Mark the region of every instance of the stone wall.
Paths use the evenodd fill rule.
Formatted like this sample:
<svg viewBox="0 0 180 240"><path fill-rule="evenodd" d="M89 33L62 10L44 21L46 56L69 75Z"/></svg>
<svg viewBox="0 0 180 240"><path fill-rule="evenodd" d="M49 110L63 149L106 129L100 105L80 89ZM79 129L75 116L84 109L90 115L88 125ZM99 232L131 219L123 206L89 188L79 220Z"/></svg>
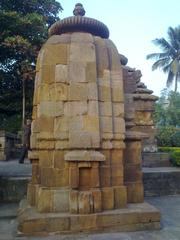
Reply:
<svg viewBox="0 0 180 240"><path fill-rule="evenodd" d="M11 159L16 158L20 153L19 148L16 147L16 145L20 143L20 139L18 138L16 134L9 133L4 131L5 130L0 130L0 161L10 160Z"/></svg>
<svg viewBox="0 0 180 240"><path fill-rule="evenodd" d="M156 196L171 195L180 194L180 183L179 185L180 179L180 169L178 168L170 168L166 167L164 168L159 168L151 169L153 168L145 169L144 168L143 177L144 186L145 196L149 197L152 196Z"/></svg>

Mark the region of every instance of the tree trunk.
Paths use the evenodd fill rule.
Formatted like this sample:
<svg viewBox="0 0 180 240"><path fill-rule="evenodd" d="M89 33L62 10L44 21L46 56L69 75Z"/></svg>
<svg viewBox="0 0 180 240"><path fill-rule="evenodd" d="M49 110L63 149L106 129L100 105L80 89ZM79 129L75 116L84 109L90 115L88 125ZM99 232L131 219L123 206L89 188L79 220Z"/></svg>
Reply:
<svg viewBox="0 0 180 240"><path fill-rule="evenodd" d="M24 126L25 122L25 80L23 80L22 83L23 98L22 101L22 126Z"/></svg>
<svg viewBox="0 0 180 240"><path fill-rule="evenodd" d="M174 91L177 92L178 79L178 72L175 76L175 87Z"/></svg>

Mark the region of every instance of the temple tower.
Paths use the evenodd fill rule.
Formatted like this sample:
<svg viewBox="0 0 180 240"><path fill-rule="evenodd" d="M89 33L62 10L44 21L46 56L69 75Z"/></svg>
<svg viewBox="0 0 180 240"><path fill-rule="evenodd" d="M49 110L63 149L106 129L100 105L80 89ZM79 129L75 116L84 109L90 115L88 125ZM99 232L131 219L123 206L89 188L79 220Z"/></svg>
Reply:
<svg viewBox="0 0 180 240"><path fill-rule="evenodd" d="M32 180L28 187L27 201L21 204L19 223L19 231L28 234L35 234L57 232L104 231L104 228L114 230L133 229L159 228L159 212L148 204L128 205L129 202L143 202L142 176L139 164L138 167L140 190L129 182L130 177L126 178L124 169L128 147L125 151L125 130L123 79L122 69L119 59L119 54L115 45L108 39L109 35L108 29L103 23L91 18L84 17L85 11L82 4L76 4L73 17L66 18L55 23L49 30L50 37L40 51L37 62L33 109L33 116L31 142L31 151L28 156L32 161ZM138 150L134 158L140 159L140 154ZM128 171L129 177L133 168Z"/></svg>

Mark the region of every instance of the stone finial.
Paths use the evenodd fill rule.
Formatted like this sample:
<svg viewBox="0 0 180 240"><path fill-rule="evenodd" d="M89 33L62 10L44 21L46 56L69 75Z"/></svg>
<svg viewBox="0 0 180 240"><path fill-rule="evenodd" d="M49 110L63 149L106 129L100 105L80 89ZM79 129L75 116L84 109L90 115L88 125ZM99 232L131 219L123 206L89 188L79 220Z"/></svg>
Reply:
<svg viewBox="0 0 180 240"><path fill-rule="evenodd" d="M82 4L81 3L77 3L75 6L74 11L73 9L73 14L76 16L84 16L85 15L85 11Z"/></svg>

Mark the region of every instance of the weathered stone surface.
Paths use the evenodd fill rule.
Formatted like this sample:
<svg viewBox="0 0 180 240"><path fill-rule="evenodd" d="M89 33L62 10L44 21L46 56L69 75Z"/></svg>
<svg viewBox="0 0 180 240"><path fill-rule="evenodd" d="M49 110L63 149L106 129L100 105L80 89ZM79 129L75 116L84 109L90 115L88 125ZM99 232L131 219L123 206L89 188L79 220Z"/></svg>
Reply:
<svg viewBox="0 0 180 240"><path fill-rule="evenodd" d="M32 134L31 133L30 142L31 149L33 149L34 150L38 148L39 145L37 137L38 134L36 133Z"/></svg>
<svg viewBox="0 0 180 240"><path fill-rule="evenodd" d="M31 206L35 206L37 204L38 194L39 186L38 184L34 184L30 183L28 184L27 195L27 200Z"/></svg>
<svg viewBox="0 0 180 240"><path fill-rule="evenodd" d="M66 43L70 43L71 41L71 34L65 33L67 34L55 35L51 36L47 41L46 43L49 44L53 44Z"/></svg>
<svg viewBox="0 0 180 240"><path fill-rule="evenodd" d="M79 185L79 168L77 166L77 165L73 167L70 167L69 172L69 183L71 188L74 189L78 189Z"/></svg>
<svg viewBox="0 0 180 240"><path fill-rule="evenodd" d="M79 192L78 196L79 212L81 214L87 214L91 212L91 205L90 205L92 201L91 200L92 196L90 192L89 191L85 192L87 191L81 191L83 192Z"/></svg>
<svg viewBox="0 0 180 240"><path fill-rule="evenodd" d="M87 85L82 83L72 83L74 84L70 84L69 89L69 94L68 99L71 101L86 101L88 98L88 92Z"/></svg>
<svg viewBox="0 0 180 240"><path fill-rule="evenodd" d="M69 147L69 141L65 139L60 140L56 141L55 145L55 149L58 150L62 150L70 148Z"/></svg>
<svg viewBox="0 0 180 240"><path fill-rule="evenodd" d="M138 203L143 202L144 198L144 194L143 183L141 182L129 182L124 184L127 186L127 202L130 203Z"/></svg>
<svg viewBox="0 0 180 240"><path fill-rule="evenodd" d="M68 139L69 122L69 118L64 116L63 117L59 117L55 118L54 123L54 127L53 131L54 133L54 137L60 139Z"/></svg>
<svg viewBox="0 0 180 240"><path fill-rule="evenodd" d="M91 151L83 150L75 150L70 152L69 152L66 154L64 159L67 161L105 161L105 156L99 152L97 151L93 151L89 150Z"/></svg>
<svg viewBox="0 0 180 240"><path fill-rule="evenodd" d="M100 190L93 190L92 194L93 196L93 210L96 214L96 212L101 212L102 210L102 194Z"/></svg>
<svg viewBox="0 0 180 240"><path fill-rule="evenodd" d="M114 193L113 188L112 188L108 187L110 188L103 188L102 191L102 206L103 210L110 210L114 209Z"/></svg>
<svg viewBox="0 0 180 240"><path fill-rule="evenodd" d="M97 84L92 82L89 82L88 85L88 100L98 100L98 91Z"/></svg>
<svg viewBox="0 0 180 240"><path fill-rule="evenodd" d="M123 180L124 182L123 175L123 168L119 165L120 166L112 167L111 170L112 174L111 177L111 182L112 186L119 186L123 185Z"/></svg>
<svg viewBox="0 0 180 240"><path fill-rule="evenodd" d="M43 57L41 61L41 64L44 65L50 65L63 64L67 64L69 59L69 46L66 44L55 44L49 45L51 44L47 44L43 46L45 47L44 48Z"/></svg>
<svg viewBox="0 0 180 240"><path fill-rule="evenodd" d="M60 101L67 101L68 99L68 94L69 88L67 84L61 83L54 83L56 84L51 84L48 91L49 91L50 95L50 96L51 101L55 101L53 102Z"/></svg>
<svg viewBox="0 0 180 240"><path fill-rule="evenodd" d="M110 117L100 117L101 129L102 132L111 133L113 132L113 127L112 118Z"/></svg>
<svg viewBox="0 0 180 240"><path fill-rule="evenodd" d="M66 102L64 105L64 112L65 116L70 116L68 117L74 116L83 115L87 114L88 108L87 102L85 101L79 102L81 101L74 101L72 102Z"/></svg>
<svg viewBox="0 0 180 240"><path fill-rule="evenodd" d="M55 67L55 82L58 83L58 82L63 83L67 83L69 82L68 75L68 66L63 64L57 64Z"/></svg>
<svg viewBox="0 0 180 240"><path fill-rule="evenodd" d="M70 213L73 214L77 214L79 209L78 208L78 191L73 190L73 191L70 192L70 197L69 201L70 207Z"/></svg>
<svg viewBox="0 0 180 240"><path fill-rule="evenodd" d="M72 42L70 46L70 61L79 62L88 62L95 61L95 48L94 44L90 43L86 43Z"/></svg>
<svg viewBox="0 0 180 240"><path fill-rule="evenodd" d="M57 102L47 101L43 101L38 105L37 116L40 117L55 117L62 116L64 112L63 103L61 101Z"/></svg>
<svg viewBox="0 0 180 240"><path fill-rule="evenodd" d="M123 96L122 89L118 86L119 87L115 86L116 87L112 88L112 101L115 102L123 103L124 99L124 94Z"/></svg>
<svg viewBox="0 0 180 240"><path fill-rule="evenodd" d="M153 122L152 113L150 112L136 111L135 114L135 123L138 125L148 126L152 126L153 124Z"/></svg>
<svg viewBox="0 0 180 240"><path fill-rule="evenodd" d="M113 129L115 133L121 133L119 134L125 133L125 123L124 119L119 117L116 117L112 120L114 120L113 123Z"/></svg>
<svg viewBox="0 0 180 240"><path fill-rule="evenodd" d="M111 90L110 86L103 86L99 85L99 100L102 101L111 101Z"/></svg>
<svg viewBox="0 0 180 240"><path fill-rule="evenodd" d="M38 118L32 122L32 132L35 133L43 131L48 132L52 132L54 127L54 119L51 117L47 117L41 116L43 117Z"/></svg>
<svg viewBox="0 0 180 240"><path fill-rule="evenodd" d="M124 186L117 186L119 187L114 187L114 206L116 209L121 208L125 208L127 204L127 194L126 187Z"/></svg>
<svg viewBox="0 0 180 240"><path fill-rule="evenodd" d="M68 212L69 208L69 190L64 190L64 189L62 190L53 190L53 210L51 211L56 212Z"/></svg>
<svg viewBox="0 0 180 240"><path fill-rule="evenodd" d="M106 46L105 41L99 37L94 37L96 49L97 66L97 76L101 78L103 75L103 73L104 69L108 69L109 63L108 58L108 54Z"/></svg>
<svg viewBox="0 0 180 240"><path fill-rule="evenodd" d="M35 213L35 209L33 208L24 211L20 219L19 231L24 233L28 235L33 233L35 235L41 235L45 234L44 229L45 229L50 233L59 232L63 233L67 232L71 233L86 232L108 231L118 231L116 230L125 231L130 231L156 229L160 229L160 213L157 209L146 203L141 204L130 204L124 209L118 209L114 211L108 211L100 213L92 214L78 215L74 214L68 215L54 213ZM23 217L26 216L26 218Z"/></svg>
<svg viewBox="0 0 180 240"><path fill-rule="evenodd" d="M34 103L35 105L41 101L49 101L51 100L49 88L49 84L45 83L41 84L39 84L38 87L37 92L37 96L36 103Z"/></svg>
<svg viewBox="0 0 180 240"><path fill-rule="evenodd" d="M32 176L31 180L32 184L39 184L40 182L40 168L38 162L34 163L32 165Z"/></svg>
<svg viewBox="0 0 180 240"><path fill-rule="evenodd" d="M38 191L37 206L38 211L41 212L51 212L53 209L53 191L49 189L40 187Z"/></svg>
<svg viewBox="0 0 180 240"><path fill-rule="evenodd" d="M55 168L63 169L65 166L64 158L65 152L66 151L60 150L55 150L57 151L53 151L53 163Z"/></svg>
<svg viewBox="0 0 180 240"><path fill-rule="evenodd" d="M100 102L100 115L103 116L107 116L111 117L112 115L112 102Z"/></svg>
<svg viewBox="0 0 180 240"><path fill-rule="evenodd" d="M113 140L112 143L112 147L116 149L121 149L125 148L125 145L123 141L115 140ZM122 140L125 138L120 139Z"/></svg>
<svg viewBox="0 0 180 240"><path fill-rule="evenodd" d="M51 84L55 82L55 65L50 65L46 66L42 66L42 67L39 72L39 77L38 75L39 79L38 82L44 83Z"/></svg>
<svg viewBox="0 0 180 240"><path fill-rule="evenodd" d="M105 40L108 52L109 62L110 66L110 70L114 70L112 71L116 70L119 71L119 70L121 67L119 56L117 49L113 42L111 40L107 39L108 40Z"/></svg>
<svg viewBox="0 0 180 240"><path fill-rule="evenodd" d="M122 167L123 159L123 150L121 149L122 150L113 149L111 152L111 164L114 165L121 165Z"/></svg>
<svg viewBox="0 0 180 240"><path fill-rule="evenodd" d="M93 43L94 41L93 37L92 35L88 33L79 32L75 32L71 34L71 42L80 43L78 42L89 43Z"/></svg>
<svg viewBox="0 0 180 240"><path fill-rule="evenodd" d="M62 169L52 168L42 167L41 170L41 184L46 187L67 187L69 183L69 172L67 168Z"/></svg>
<svg viewBox="0 0 180 240"><path fill-rule="evenodd" d="M35 120L37 117L37 106L35 105L33 105L32 118L32 120Z"/></svg>
<svg viewBox="0 0 180 240"><path fill-rule="evenodd" d="M124 117L124 104L122 103L113 103L113 111L114 117Z"/></svg>
<svg viewBox="0 0 180 240"><path fill-rule="evenodd" d="M133 166L129 166L127 167L126 165L124 172L125 177L125 181L133 182L142 181L142 173L141 169L136 166L131 165Z"/></svg>
<svg viewBox="0 0 180 240"><path fill-rule="evenodd" d="M100 169L100 185L103 187L110 187L111 183L111 171L110 166L101 166Z"/></svg>
<svg viewBox="0 0 180 240"><path fill-rule="evenodd" d="M99 120L98 116L83 116L83 130L85 131L94 132L98 132L99 134Z"/></svg>
<svg viewBox="0 0 180 240"><path fill-rule="evenodd" d="M88 104L88 115L91 116L98 116L99 114L99 110L98 101L89 101Z"/></svg>
<svg viewBox="0 0 180 240"><path fill-rule="evenodd" d="M53 150L55 147L55 142L50 140L51 141L44 140L42 140L38 142L38 146L39 150Z"/></svg>
<svg viewBox="0 0 180 240"><path fill-rule="evenodd" d="M125 155L125 158L126 164L137 164L141 163L141 142L139 141L134 141L128 142L127 140L126 145L126 147L124 151Z"/></svg>
<svg viewBox="0 0 180 240"><path fill-rule="evenodd" d="M91 62L87 62L86 65L86 78L87 82L95 82L96 84L97 79L96 64L95 60L93 63L93 61Z"/></svg>
<svg viewBox="0 0 180 240"><path fill-rule="evenodd" d="M89 132L83 131L72 131L71 133L70 131L69 138L69 144L70 148L83 148L81 149L91 148L92 146L91 134Z"/></svg>
<svg viewBox="0 0 180 240"><path fill-rule="evenodd" d="M113 144L112 141L108 140L103 140L105 141L102 141L101 145L102 149L112 149L113 148Z"/></svg>
<svg viewBox="0 0 180 240"><path fill-rule="evenodd" d="M53 156L54 152L53 151L49 151L45 150L46 151L39 151L39 164L40 166L49 167L53 167L54 162L53 160Z"/></svg>
<svg viewBox="0 0 180 240"><path fill-rule="evenodd" d="M100 187L100 183L99 170L99 165L97 164L96 166L92 166L91 171L90 182L91 180L91 186L92 188L96 188Z"/></svg>
<svg viewBox="0 0 180 240"><path fill-rule="evenodd" d="M85 63L77 62L70 62L69 69L69 79L70 83L84 83L88 82L87 78L86 77L86 65Z"/></svg>

